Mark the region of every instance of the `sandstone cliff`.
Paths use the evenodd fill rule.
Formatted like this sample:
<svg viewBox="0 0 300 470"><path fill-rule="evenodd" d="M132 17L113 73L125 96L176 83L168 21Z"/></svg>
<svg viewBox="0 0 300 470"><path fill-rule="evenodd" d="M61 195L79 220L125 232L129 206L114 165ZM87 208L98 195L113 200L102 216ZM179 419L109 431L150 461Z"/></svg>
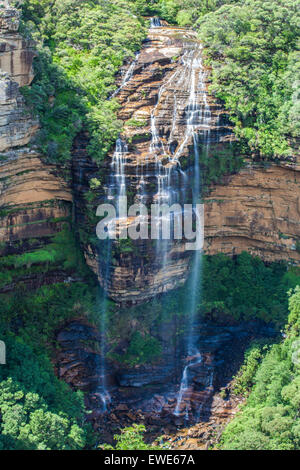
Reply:
<svg viewBox="0 0 300 470"><path fill-rule="evenodd" d="M300 163L290 164L270 164L266 169L250 163L238 174L224 178L223 183L212 186L211 191L205 202L205 231L206 239L205 252L212 255L221 252L231 255L246 251L259 256L267 262L285 260L298 265L300 261L300 251L299 247L300 235Z"/></svg>
<svg viewBox="0 0 300 470"><path fill-rule="evenodd" d="M31 142L39 127L38 120L27 111L19 87L31 84L33 78L32 63L35 54L33 42L22 38L18 31L20 14L13 8L1 9L0 24L0 202L1 209L0 238L3 253L13 253L19 242L36 238L42 244L62 228L62 220L70 216L73 197L75 202L77 219L85 225L87 208L85 194L89 189L89 181L99 173L99 168L87 155L88 136L77 139L72 162L73 186L67 183L56 166L46 164ZM177 190L184 192L186 183L181 177L180 167L185 170L193 163L192 136L186 133L186 116L192 76L188 68L188 51L195 48L195 33L177 28L165 27L151 30L141 52L132 65L125 66L117 80L120 88L116 96L120 103L119 118L125 123L122 139L128 146L123 167L130 202L153 202L157 196L158 172L162 179L170 174L177 175ZM250 162L237 174L225 176L219 183L211 185L209 194L205 200L205 252L212 255L222 251L231 256L246 249L267 261L286 260L296 264L300 262L299 245L300 235L299 210L299 163L274 163L264 167ZM168 247L169 253L166 263L162 264L157 255L157 251L151 243L141 243L136 251L133 247L116 250L111 278L107 287L111 297L119 301L130 302L147 299L155 294L167 291L184 282L188 273L189 257L180 243ZM228 117L220 105L206 93L210 74L204 69L202 79L205 89L198 94L197 105L203 108L203 91L207 96L210 113L209 139L215 151L220 151L234 139ZM104 184L101 197L105 198L116 182L110 179L117 158L112 151L101 168ZM85 252L88 263L104 283L99 267L99 246L85 242ZM149 151L153 142L153 120L156 134L156 156ZM206 131L199 126L200 148ZM170 166L177 166L174 174L170 170ZM179 156L172 161L179 149Z"/></svg>
<svg viewBox="0 0 300 470"><path fill-rule="evenodd" d="M208 158L215 153L230 152L232 143L235 139L226 113L220 104L208 94L210 72L196 62L202 57L194 53L193 62L188 61L195 50L202 50L193 32L177 28L164 26L163 28L151 29L142 50L133 63L125 67L118 80L119 89L116 96L121 105L119 115L124 124L121 147L106 159L105 198L115 200L120 180L125 187L130 202L151 204L159 198L164 202L164 191L184 193L186 203L193 177L187 169L193 165L193 134L188 131L190 124L188 120L189 102L192 86L197 90L194 106L203 114L208 113L210 117L205 126L204 120L193 123L198 133L199 152L206 152L209 143ZM223 253L234 255L245 250L269 262L283 260L296 264L300 262L299 164L296 157L294 162L269 163L265 166L249 160L240 172L222 177L217 184L211 184L205 201L205 254ZM86 246L86 259L112 298L119 302L133 302L145 300L159 293L171 290L184 282L187 276L190 257L182 243L169 244L167 259L162 264L152 243L141 242L124 250L118 249L113 254L114 262L108 280L101 270L104 262L95 246ZM187 170L189 180L183 179L181 169ZM163 181L168 178L171 182L168 187ZM83 192L82 179L83 169L79 186ZM125 223L129 226L133 222L128 219ZM85 208L81 207L81 217ZM193 76L194 68L198 72Z"/></svg>
<svg viewBox="0 0 300 470"><path fill-rule="evenodd" d="M29 249L25 242L33 238L37 241L35 248L44 243L51 236L61 229L61 222L56 220L70 216L70 204L72 197L70 189L62 177L58 175L56 167L44 163L40 155L31 143L32 139L39 128L38 120L32 116L25 106L24 99L20 91L20 87L30 84L33 78L32 64L35 54L33 41L24 40L18 32L19 24L19 12L12 8L0 9L0 159L0 240L2 254L20 252L20 242L24 244L24 250Z"/></svg>
<svg viewBox="0 0 300 470"><path fill-rule="evenodd" d="M140 53L129 67L123 71L118 80L119 88L116 96L120 104L119 118L124 124L124 129L114 152L109 155L106 161L105 199L116 203L118 197L125 186L129 204L141 202L149 206L157 202L170 204L191 202L191 190L193 175L189 175L188 167L193 168L194 128L199 134L198 144L204 152L208 142L215 149L217 145L223 147L235 139L225 111L207 93L209 73L202 64L201 47L194 32L179 28L165 26L151 29L148 37ZM87 260L112 298L119 302L139 302L149 299L157 294L171 290L185 282L189 271L190 253L185 250L185 242L167 241L165 245L148 240L141 240L122 250L122 244L114 243L112 248L114 261L109 277L104 274L103 267L104 261L93 246L86 247ZM130 218L121 222L128 228L134 221ZM209 128L207 123L209 113Z"/></svg>

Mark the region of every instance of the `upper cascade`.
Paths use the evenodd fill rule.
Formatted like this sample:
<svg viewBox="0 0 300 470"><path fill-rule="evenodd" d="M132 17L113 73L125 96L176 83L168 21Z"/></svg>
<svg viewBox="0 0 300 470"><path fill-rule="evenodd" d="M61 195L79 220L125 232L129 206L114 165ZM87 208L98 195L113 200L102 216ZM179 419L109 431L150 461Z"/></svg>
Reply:
<svg viewBox="0 0 300 470"><path fill-rule="evenodd" d="M194 177L195 143L199 152L206 151L208 142L214 146L234 139L225 111L208 94L209 71L204 67L202 57L202 47L194 32L181 28L162 25L157 18L152 18L148 39L141 51L121 75L115 95L120 104L119 118L124 122L124 131L117 141L115 151L110 155L109 172L107 179L106 198L117 205L121 197L128 196L128 203L159 204L186 203L191 197L191 182ZM109 278L104 281L100 272L100 280L107 290L110 297L121 303L141 302L158 294L172 289L185 282L189 271L190 253L186 252L184 241L158 240L154 243L150 240L137 240L131 250L127 249L124 253L118 247ZM133 220L129 218L121 222L129 227Z"/></svg>
<svg viewBox="0 0 300 470"><path fill-rule="evenodd" d="M156 17L152 17L150 21L150 28L154 28L161 27L162 25L160 18Z"/></svg>

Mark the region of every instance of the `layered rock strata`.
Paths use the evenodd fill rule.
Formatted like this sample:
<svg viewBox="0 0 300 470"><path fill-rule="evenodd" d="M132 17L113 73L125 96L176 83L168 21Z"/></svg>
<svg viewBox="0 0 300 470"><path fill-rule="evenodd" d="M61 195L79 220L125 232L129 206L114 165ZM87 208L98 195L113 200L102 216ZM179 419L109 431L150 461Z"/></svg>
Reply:
<svg viewBox="0 0 300 470"><path fill-rule="evenodd" d="M237 174L225 177L222 183L211 187L211 191L205 202L205 252L212 255L222 252L231 256L247 250L252 254L260 256L264 261L271 262L284 260L297 265L300 261L300 164L296 162L289 164L270 164L267 169L251 164Z"/></svg>
<svg viewBox="0 0 300 470"><path fill-rule="evenodd" d="M202 62L201 44L197 40L195 33L180 28L164 27L150 29L149 35L141 51L129 68L119 78L119 89L116 96L121 106L118 116L124 123L124 130L117 143L115 152L110 154L106 162L106 174L105 201L117 204L120 195L127 195L129 205L143 203L149 208L150 204L166 204L170 206L174 203L186 204L192 200L191 190L193 175L189 176L189 168L193 167L195 140L196 134L199 151L209 152L210 146L223 146L235 140L226 114L220 105L207 94L209 75ZM158 294L171 290L184 283L188 275L191 253L186 250L185 241L176 242L172 239L160 244L152 240L138 240L123 248L121 242L112 245L112 257L114 261L108 277L102 269L104 261L91 246L87 248L87 259L111 298L121 303L132 303L144 301ZM128 228L136 221L129 218L120 222Z"/></svg>
<svg viewBox="0 0 300 470"><path fill-rule="evenodd" d="M35 147L31 145L31 141L39 128L38 120L32 116L26 107L19 87L30 86L33 76L32 62L35 55L33 42L25 39L18 33L20 14L16 9L8 7L0 10L0 153L0 233L1 255L20 254L25 251L31 251L48 242L49 238L62 229L63 220L69 218L71 214L72 193L69 187L54 165L45 164Z"/></svg>

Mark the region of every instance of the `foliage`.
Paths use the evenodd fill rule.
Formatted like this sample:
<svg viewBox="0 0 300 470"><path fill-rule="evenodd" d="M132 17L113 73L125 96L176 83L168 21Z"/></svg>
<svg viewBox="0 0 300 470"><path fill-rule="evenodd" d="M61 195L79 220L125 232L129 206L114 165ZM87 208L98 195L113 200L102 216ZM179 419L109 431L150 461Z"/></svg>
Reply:
<svg viewBox="0 0 300 470"><path fill-rule="evenodd" d="M268 347L266 345L264 340L260 341L254 341L248 349L245 354L245 360L237 376L234 378L233 389L234 394L238 395L247 396L254 384L253 381L258 368L263 358Z"/></svg>
<svg viewBox="0 0 300 470"><path fill-rule="evenodd" d="M5 340L9 354L8 365L2 365L0 371L0 449L11 450L73 450L85 448L88 429L83 425L84 411L83 397L80 392L75 393L65 384L55 377L49 360L43 355L37 357L29 347L25 345L20 337L7 336L2 334L0 338Z"/></svg>
<svg viewBox="0 0 300 470"><path fill-rule="evenodd" d="M49 286L45 285L33 292L28 292L24 289L19 288L12 294L0 294L0 311L1 313L0 324L4 326L10 331L21 336L26 343L39 350L42 347L48 347L53 342L55 330L65 321L76 316L84 316L90 319L96 320L95 310L95 292L91 286L82 282L68 283L63 283L53 284Z"/></svg>
<svg viewBox="0 0 300 470"><path fill-rule="evenodd" d="M89 149L91 156L97 160L103 158L116 138L121 126L116 117L118 106L117 101L107 99L115 89L115 76L125 59L131 59L140 45L145 33L142 20L132 14L126 7L126 2L119 0L107 2L92 0L85 2L78 0L44 0L40 2L33 0L25 0L21 6L23 14L23 33L33 37L37 42L39 55L35 63L35 78L30 88L25 88L24 92L27 102L40 118L42 128L38 138L42 149L51 161L63 163L70 158L70 151L74 137L81 129L87 129L91 137Z"/></svg>
<svg viewBox="0 0 300 470"><path fill-rule="evenodd" d="M209 63L213 67L211 89L225 104L235 125L236 134L247 141L253 153L265 157L283 157L290 156L292 152L288 143L288 136L299 137L299 86L300 74L298 45L299 47L299 13L298 2L291 0L242 0L233 5L225 5L199 19L197 23L200 37L205 45Z"/></svg>
<svg viewBox="0 0 300 470"><path fill-rule="evenodd" d="M216 318L223 314L231 316L236 320L247 320L258 318L266 322L273 322L279 326L285 324L287 313L287 300L286 291L300 283L300 275L299 270L288 269L284 263L273 263L266 266L260 258L251 256L248 252L244 252L235 258L230 258L223 254L210 257L204 257L203 270L203 282L202 287L203 297L202 308L205 315L212 318Z"/></svg>
<svg viewBox="0 0 300 470"><path fill-rule="evenodd" d="M161 450L161 447L156 447L152 445L145 444L143 435L146 430L144 425L133 424L133 426L123 429L119 435L115 435L114 438L117 443L115 448L108 445L104 445L100 446L101 449L106 450Z"/></svg>
<svg viewBox="0 0 300 470"><path fill-rule="evenodd" d="M286 323L288 314L288 302L287 291L300 283L300 272L298 268L292 268L283 263L273 263L266 265L258 258L245 252L240 255L231 258L222 254L214 256L204 256L202 264L202 283L198 285L200 302L198 306L198 315L207 320L219 322L246 321L261 320L274 326L279 330ZM184 333L186 323L184 319L189 315L189 303L186 298L190 288L188 283L182 287L140 305L118 309L112 302L108 310L108 322L107 326L109 349L109 357L113 360L131 367L140 364L150 363L159 360L164 346L162 342L161 333L162 324L169 329L169 341L176 341L176 336ZM247 393L252 384L252 377L265 352L264 345L256 344L253 350L245 364L245 368L237 378L236 387L239 392Z"/></svg>
<svg viewBox="0 0 300 470"><path fill-rule="evenodd" d="M211 145L209 152L205 149L200 148L201 184L203 194L207 193L211 187L211 184L219 182L222 176L238 172L243 166L244 162L240 148L241 146L236 143L234 144L230 145L223 144L221 150Z"/></svg>
<svg viewBox="0 0 300 470"><path fill-rule="evenodd" d="M259 366L253 380L255 385L245 405L235 419L228 425L223 434L221 444L223 449L230 450L292 450L299 449L300 443L299 422L300 388L299 349L300 342L299 337L300 315L300 288L298 285L290 295L289 304L290 313L289 321L286 331L287 335L285 340L280 344L273 345Z"/></svg>
<svg viewBox="0 0 300 470"><path fill-rule="evenodd" d="M181 26L192 25L201 16L209 12L214 10L224 4L236 3L237 0L207 0L203 1L195 0L133 0L130 2L133 9L143 15L148 16L158 16L172 24L178 24Z"/></svg>
<svg viewBox="0 0 300 470"><path fill-rule="evenodd" d="M29 272L34 273L44 273L56 269L64 270L67 272L71 272L75 270L82 275L86 275L88 271L84 261L83 256L79 249L73 232L70 228L68 224L64 224L63 229L54 236L49 243L40 248L20 254L4 256L0 258L0 266L2 271L0 274L0 286L5 286L12 282L16 282L26 276Z"/></svg>
<svg viewBox="0 0 300 470"><path fill-rule="evenodd" d="M147 364L155 362L160 356L162 352L162 348L160 343L157 338L149 335L142 335L139 331L135 331L132 335L128 346L126 354L121 355L115 354L111 356L117 361L127 364L132 367L139 364Z"/></svg>

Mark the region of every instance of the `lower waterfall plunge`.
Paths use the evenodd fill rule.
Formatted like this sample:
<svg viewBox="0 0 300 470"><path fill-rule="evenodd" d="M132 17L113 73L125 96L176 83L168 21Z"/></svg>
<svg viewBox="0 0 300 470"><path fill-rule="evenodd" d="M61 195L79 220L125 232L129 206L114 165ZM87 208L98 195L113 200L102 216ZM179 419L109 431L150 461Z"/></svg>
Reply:
<svg viewBox="0 0 300 470"><path fill-rule="evenodd" d="M102 271L102 275L104 280L104 290L99 300L100 320L100 333L101 337L100 350L99 378L100 378L98 387L97 388L97 392L100 397L102 405L102 412L104 413L108 411L109 404L111 403L111 397L108 389L106 377L106 336L107 332L106 329L108 309L108 304L109 300L106 294L109 278L111 266L112 244L110 238L103 242L105 245L104 250L106 259L106 263L102 264L99 263L99 271Z"/></svg>
<svg viewBox="0 0 300 470"><path fill-rule="evenodd" d="M175 416L179 416L181 412L182 404L186 394L188 394L190 383L189 374L192 367L196 366L202 362L202 356L197 346L197 340L193 333L193 329L196 318L198 305L201 295L201 284L202 252L196 249L194 257L191 275L187 283L187 306L186 310L188 317L188 328L187 345L186 350L188 363L184 368L181 381L180 388L174 413ZM200 184L200 168L198 144L198 138L196 132L193 137L194 143L195 162L194 167L194 177L193 200L194 205L198 202L201 193ZM189 402L185 406L185 420L189 421Z"/></svg>

